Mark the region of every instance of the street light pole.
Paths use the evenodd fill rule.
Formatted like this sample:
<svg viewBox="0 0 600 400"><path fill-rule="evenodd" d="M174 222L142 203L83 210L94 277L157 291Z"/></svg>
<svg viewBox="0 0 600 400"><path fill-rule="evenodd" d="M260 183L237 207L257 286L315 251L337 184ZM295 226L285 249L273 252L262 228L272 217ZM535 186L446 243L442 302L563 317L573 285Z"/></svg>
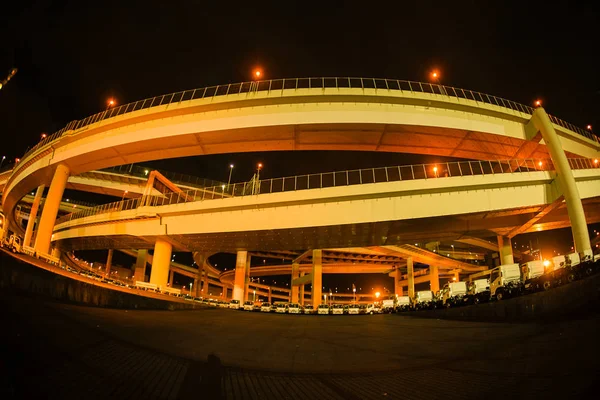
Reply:
<svg viewBox="0 0 600 400"><path fill-rule="evenodd" d="M228 182L227 187L229 188L231 180L232 174L232 173L234 166L233 164L230 164L230 168Z"/></svg>

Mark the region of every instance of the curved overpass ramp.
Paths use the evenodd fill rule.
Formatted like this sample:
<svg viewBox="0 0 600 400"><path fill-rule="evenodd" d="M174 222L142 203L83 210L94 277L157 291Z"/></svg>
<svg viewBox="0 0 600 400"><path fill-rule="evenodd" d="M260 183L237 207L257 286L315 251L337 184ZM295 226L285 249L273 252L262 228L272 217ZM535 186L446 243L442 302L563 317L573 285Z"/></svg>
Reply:
<svg viewBox="0 0 600 400"><path fill-rule="evenodd" d="M3 195L3 209L9 217L20 198L40 184L49 184L56 166L61 163L68 167L71 175L113 166L150 160L198 155L255 151L296 150L359 150L415 153L480 159L547 158L547 151L540 137L531 137L526 128L533 109L504 99L455 88L405 81L343 78L320 78L321 85L314 87L312 79L283 80L231 85L188 91L136 102L74 122L42 142L23 157L11 175ZM598 157L600 146L596 137L555 118L554 123L564 149L570 156Z"/></svg>

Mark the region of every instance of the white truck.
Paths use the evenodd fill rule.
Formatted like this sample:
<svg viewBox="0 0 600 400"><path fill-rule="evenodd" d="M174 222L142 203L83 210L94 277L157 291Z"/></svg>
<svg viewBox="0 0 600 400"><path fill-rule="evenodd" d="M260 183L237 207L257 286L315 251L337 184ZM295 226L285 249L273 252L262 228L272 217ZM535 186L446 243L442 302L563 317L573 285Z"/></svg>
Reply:
<svg viewBox="0 0 600 400"><path fill-rule="evenodd" d="M457 282L449 282L445 284L441 292L441 298L442 306L448 308L463 305L465 301L465 297L467 293L467 283L463 281Z"/></svg>
<svg viewBox="0 0 600 400"><path fill-rule="evenodd" d="M476 279L468 283L467 286L466 303L471 304L478 304L482 302L489 301L490 297L490 284L488 278L483 278L479 279Z"/></svg>
<svg viewBox="0 0 600 400"><path fill-rule="evenodd" d="M410 310L411 306L410 297L408 296L397 296L396 303L396 310L397 312Z"/></svg>
<svg viewBox="0 0 600 400"><path fill-rule="evenodd" d="M9 248L12 252L16 253L20 253L22 250L22 242L20 237L15 234L12 234L4 240L3 246Z"/></svg>
<svg viewBox="0 0 600 400"><path fill-rule="evenodd" d="M435 304L435 300L432 291L418 291L415 295L414 303L414 307L416 310L427 309L433 308Z"/></svg>
<svg viewBox="0 0 600 400"><path fill-rule="evenodd" d="M385 313L391 313L395 310L396 306L397 296L395 295L391 295L386 298L382 300L381 307L382 312Z"/></svg>
<svg viewBox="0 0 600 400"><path fill-rule="evenodd" d="M501 300L508 297L518 295L521 291L521 273L519 264L513 263L515 264L504 264L491 270L490 277L490 292L491 298L495 298L497 300Z"/></svg>

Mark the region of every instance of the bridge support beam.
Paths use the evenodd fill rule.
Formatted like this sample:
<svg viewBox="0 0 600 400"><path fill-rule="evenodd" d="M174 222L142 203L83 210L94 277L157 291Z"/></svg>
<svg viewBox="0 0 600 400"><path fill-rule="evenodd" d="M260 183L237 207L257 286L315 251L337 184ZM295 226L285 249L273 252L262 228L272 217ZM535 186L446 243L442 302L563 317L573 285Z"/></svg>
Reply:
<svg viewBox="0 0 600 400"><path fill-rule="evenodd" d="M412 257L408 257L407 260L407 264L408 286L408 294L411 299L414 298L415 294L414 279L414 270L413 261Z"/></svg>
<svg viewBox="0 0 600 400"><path fill-rule="evenodd" d="M299 300L301 305L304 305L305 289L305 285L303 284L299 286ZM305 274L303 271L300 275L301 277L305 275Z"/></svg>
<svg viewBox="0 0 600 400"><path fill-rule="evenodd" d="M136 261L133 278L134 282L137 281L145 281L146 265L148 251L145 249L139 249L137 255Z"/></svg>
<svg viewBox="0 0 600 400"><path fill-rule="evenodd" d="M247 258L246 262L245 275L244 296L244 301L248 301L249 299L249 291L250 275L251 259L251 255L248 255Z"/></svg>
<svg viewBox="0 0 600 400"><path fill-rule="evenodd" d="M497 236L499 252L501 265L512 264L514 263L514 259L512 249L511 239L509 237L501 236Z"/></svg>
<svg viewBox="0 0 600 400"><path fill-rule="evenodd" d="M313 264L312 273L312 281L311 300L311 304L314 310L318 309L318 305L322 303L322 250L318 249L313 250L312 260Z"/></svg>
<svg viewBox="0 0 600 400"><path fill-rule="evenodd" d="M166 287L167 283L172 254L172 244L162 239L157 239L155 245L150 279L150 283L155 284L160 288Z"/></svg>
<svg viewBox="0 0 600 400"><path fill-rule="evenodd" d="M206 269L203 269L203 275L204 273L203 279L202 294L203 292L204 296L208 296L209 294L209 284L208 273Z"/></svg>
<svg viewBox="0 0 600 400"><path fill-rule="evenodd" d="M292 284L291 289L291 295L290 302L293 303L298 303L299 301L299 285L293 285L293 283ZM292 266L292 271L291 278L292 282L295 279L300 277L299 270L299 264L297 263L293 263Z"/></svg>
<svg viewBox="0 0 600 400"><path fill-rule="evenodd" d="M109 249L108 251L106 265L105 272L105 276L108 277L110 276L110 272L112 264L113 252L114 251L113 249Z"/></svg>
<svg viewBox="0 0 600 400"><path fill-rule="evenodd" d="M439 273L438 266L431 265L429 269L430 281L430 290L434 292L435 293L439 292L440 288L439 281Z"/></svg>
<svg viewBox="0 0 600 400"><path fill-rule="evenodd" d="M234 282L234 286L232 298L234 300L244 301L245 283L246 276L247 258L247 251L238 251L237 253L235 275Z"/></svg>
<svg viewBox="0 0 600 400"><path fill-rule="evenodd" d="M54 226L63 194L70 172L70 168L63 164L59 164L55 171L43 209L34 247L37 253L48 253L50 249L50 245Z"/></svg>
<svg viewBox="0 0 600 400"><path fill-rule="evenodd" d="M37 219L37 215L39 207L45 187L45 184L38 187L32 204L23 242L23 246L31 246L31 240L36 219Z"/></svg>
<svg viewBox="0 0 600 400"><path fill-rule="evenodd" d="M172 270L170 270L169 274L169 278L168 282L171 288L172 286L173 288L174 278L174 271Z"/></svg>
<svg viewBox="0 0 600 400"><path fill-rule="evenodd" d="M532 125L535 130L540 132L549 151L556 172L556 176L559 186L565 199L568 214L571 224L575 250L583 260L587 257L593 257L593 253L588 232L587 224L583 207L576 183L566 155L563 149L559 138L548 115L542 107L538 107L534 112L530 122L526 128L530 130Z"/></svg>
<svg viewBox="0 0 600 400"><path fill-rule="evenodd" d="M403 294L403 288L401 284L402 277L402 273L400 269L400 268L397 267L394 273L394 293L397 295L402 296Z"/></svg>

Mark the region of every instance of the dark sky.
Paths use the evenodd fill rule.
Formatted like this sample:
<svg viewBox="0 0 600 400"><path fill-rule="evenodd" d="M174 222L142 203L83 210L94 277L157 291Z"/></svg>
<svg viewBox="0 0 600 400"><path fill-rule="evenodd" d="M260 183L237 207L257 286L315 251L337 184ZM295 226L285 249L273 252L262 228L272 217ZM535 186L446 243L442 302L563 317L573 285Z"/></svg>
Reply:
<svg viewBox="0 0 600 400"><path fill-rule="evenodd" d="M541 97L548 112L577 125L600 127L600 100L598 10L589 2L516 2L509 8L506 2L450 1L403 2L329 1L247 1L243 2L173 1L15 1L3 5L0 27L1 36L0 75L16 66L20 71L0 93L0 155L12 160L38 141L42 132L52 133L73 119L81 119L105 108L108 97L114 97L121 104L161 94L205 86L250 80L252 67L263 67L266 79L317 76L360 76L425 81L433 67L442 71L441 83L491 94L528 104ZM265 161L264 177L269 177L361 167L430 161L422 156L332 154L311 154L259 154L225 155L158 162L155 167L226 181L229 163L236 163L233 181L249 180L256 161Z"/></svg>

